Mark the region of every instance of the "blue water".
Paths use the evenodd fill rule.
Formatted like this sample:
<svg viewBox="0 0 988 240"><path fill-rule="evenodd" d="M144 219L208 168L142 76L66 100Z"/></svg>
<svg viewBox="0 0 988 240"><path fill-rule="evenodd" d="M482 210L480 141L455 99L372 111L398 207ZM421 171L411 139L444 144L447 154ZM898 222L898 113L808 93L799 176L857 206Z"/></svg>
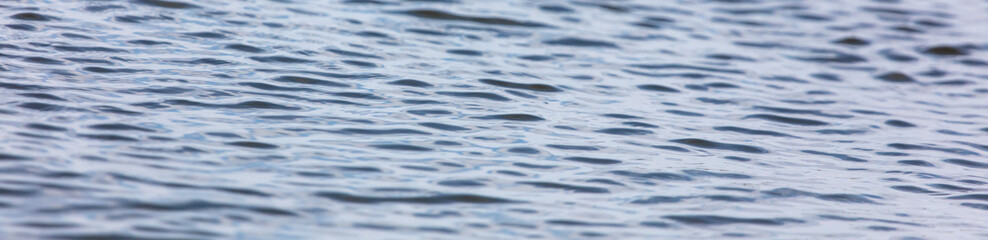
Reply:
<svg viewBox="0 0 988 240"><path fill-rule="evenodd" d="M224 1L152 0L116 1L0 1L0 239L843 239L988 239L988 66L988 2L975 0L775 1L771 0L589 1L350 0L344 1L263 0Z"/></svg>

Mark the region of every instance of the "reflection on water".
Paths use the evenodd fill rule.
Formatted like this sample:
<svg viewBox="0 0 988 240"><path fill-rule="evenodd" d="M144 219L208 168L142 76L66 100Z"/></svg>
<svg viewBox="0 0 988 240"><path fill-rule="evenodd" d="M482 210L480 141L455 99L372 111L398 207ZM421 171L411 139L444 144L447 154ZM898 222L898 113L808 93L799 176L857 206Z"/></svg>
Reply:
<svg viewBox="0 0 988 240"><path fill-rule="evenodd" d="M772 0L580 1L347 0L343 1L269 0L229 1L142 0L122 1L55 1L0 1L0 239L324 239L347 238L396 239L558 239L750 238L755 239L988 239L983 215L988 213L988 100L988 29L985 0L776 1Z"/></svg>

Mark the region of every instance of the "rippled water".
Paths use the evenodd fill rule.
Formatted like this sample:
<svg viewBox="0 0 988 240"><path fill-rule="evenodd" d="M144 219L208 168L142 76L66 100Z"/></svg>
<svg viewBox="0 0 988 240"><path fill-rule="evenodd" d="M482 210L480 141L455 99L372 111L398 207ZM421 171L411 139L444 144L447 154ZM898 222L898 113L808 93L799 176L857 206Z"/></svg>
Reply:
<svg viewBox="0 0 988 240"><path fill-rule="evenodd" d="M774 1L770 0L586 1L349 0L345 1L245 0L25 1L0 1L0 239L723 239L988 239L988 86L988 2L975 0Z"/></svg>

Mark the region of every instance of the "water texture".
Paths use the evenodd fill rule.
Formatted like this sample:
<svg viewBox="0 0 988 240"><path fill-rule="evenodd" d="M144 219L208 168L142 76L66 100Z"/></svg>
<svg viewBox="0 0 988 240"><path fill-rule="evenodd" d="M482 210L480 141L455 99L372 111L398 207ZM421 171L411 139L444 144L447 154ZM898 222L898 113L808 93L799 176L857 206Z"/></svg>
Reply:
<svg viewBox="0 0 988 240"><path fill-rule="evenodd" d="M140 0L124 1L0 1L0 239L814 239L988 239L988 27L988 2L977 0L681 0L677 1L261 0Z"/></svg>

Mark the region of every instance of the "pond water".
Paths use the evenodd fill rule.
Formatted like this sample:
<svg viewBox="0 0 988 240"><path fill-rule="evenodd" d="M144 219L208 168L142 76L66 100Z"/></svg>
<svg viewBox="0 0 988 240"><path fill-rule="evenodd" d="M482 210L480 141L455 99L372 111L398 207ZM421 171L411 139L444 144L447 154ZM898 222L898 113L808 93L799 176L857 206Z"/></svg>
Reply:
<svg viewBox="0 0 988 240"><path fill-rule="evenodd" d="M814 239L988 239L988 17L988 2L975 0L791 0L481 1L459 0L243 0L25 1L0 1L0 239Z"/></svg>

